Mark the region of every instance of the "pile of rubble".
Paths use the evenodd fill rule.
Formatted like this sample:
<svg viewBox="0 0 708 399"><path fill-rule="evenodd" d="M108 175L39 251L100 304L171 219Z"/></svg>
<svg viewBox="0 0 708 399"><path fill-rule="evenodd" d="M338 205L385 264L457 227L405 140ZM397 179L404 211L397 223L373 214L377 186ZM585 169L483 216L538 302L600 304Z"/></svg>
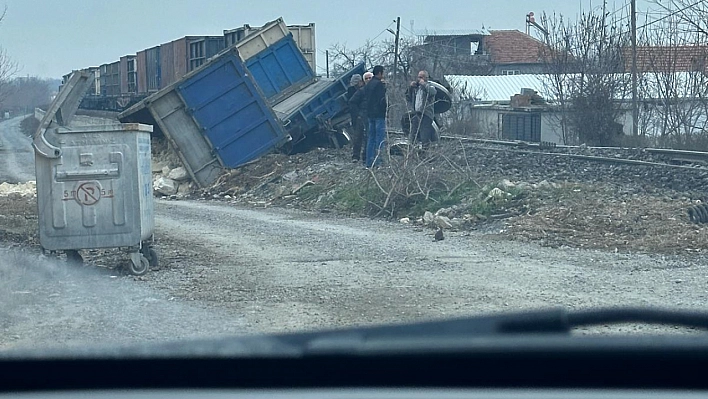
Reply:
<svg viewBox="0 0 708 399"><path fill-rule="evenodd" d="M36 197L36 181L30 181L25 183L11 184L6 182L0 183L0 197L18 196L21 197Z"/></svg>
<svg viewBox="0 0 708 399"><path fill-rule="evenodd" d="M152 138L152 162L153 184L154 195L160 197L182 198L190 196L197 188L196 184L192 182L188 173L173 150L172 152L164 139L156 138Z"/></svg>

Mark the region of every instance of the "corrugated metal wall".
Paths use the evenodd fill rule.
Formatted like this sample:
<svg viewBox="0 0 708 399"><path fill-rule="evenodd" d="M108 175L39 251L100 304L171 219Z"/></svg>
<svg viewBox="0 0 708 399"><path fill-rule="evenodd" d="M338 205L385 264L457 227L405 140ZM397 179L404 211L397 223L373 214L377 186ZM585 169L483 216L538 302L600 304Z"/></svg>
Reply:
<svg viewBox="0 0 708 399"><path fill-rule="evenodd" d="M109 64L104 64L100 66L100 91L101 95L110 96L115 96L120 95L121 74L120 73L120 60Z"/></svg>
<svg viewBox="0 0 708 399"><path fill-rule="evenodd" d="M172 83L177 79L174 72L174 49L176 45L179 41L172 41L161 45L160 56L160 62L162 74L161 75L161 82L163 87L168 85Z"/></svg>
<svg viewBox="0 0 708 399"><path fill-rule="evenodd" d="M134 60L136 56L129 55L131 56L124 56L120 58L120 94L125 94L130 93L129 83L128 76L129 72L128 71L128 64L129 60Z"/></svg>
<svg viewBox="0 0 708 399"><path fill-rule="evenodd" d="M146 69L145 67L147 82L147 92L157 92L161 87L160 45L146 50Z"/></svg>
<svg viewBox="0 0 708 399"><path fill-rule="evenodd" d="M137 53L136 65L137 69L137 90L139 94L143 94L147 93L147 86L146 63L146 51L144 50Z"/></svg>

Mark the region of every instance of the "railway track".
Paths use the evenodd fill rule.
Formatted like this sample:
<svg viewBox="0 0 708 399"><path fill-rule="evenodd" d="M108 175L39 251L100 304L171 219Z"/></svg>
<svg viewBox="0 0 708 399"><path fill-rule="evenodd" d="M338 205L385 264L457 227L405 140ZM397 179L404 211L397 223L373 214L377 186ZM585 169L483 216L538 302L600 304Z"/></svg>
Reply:
<svg viewBox="0 0 708 399"><path fill-rule="evenodd" d="M700 169L708 170L708 152L653 148L628 148L555 145L551 143L531 143L525 142L482 139L444 135L440 139L447 141L458 141L470 144L477 148L494 151L503 151L554 157L562 157L600 163L658 167L695 170Z"/></svg>

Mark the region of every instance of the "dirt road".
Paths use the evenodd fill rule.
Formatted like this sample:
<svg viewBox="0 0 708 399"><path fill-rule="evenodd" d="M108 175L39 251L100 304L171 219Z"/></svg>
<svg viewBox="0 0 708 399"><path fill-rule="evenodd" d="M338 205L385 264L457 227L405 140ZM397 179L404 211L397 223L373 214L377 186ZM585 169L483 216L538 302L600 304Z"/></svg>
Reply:
<svg viewBox="0 0 708 399"><path fill-rule="evenodd" d="M487 232L447 233L445 241L433 242L432 232L397 223L281 209L241 208L225 202L201 201L156 201L156 248L161 257L161 268L139 278L122 275L114 268L122 259L120 255L85 253L90 266L72 269L61 260L40 257L35 247L1 251L0 260L0 348L33 347L59 347L106 343L124 343L282 331L415 320L554 306L573 308L626 305L674 307L704 309L708 294L705 258L664 257L569 249L555 249L505 240L496 235L492 224ZM646 326L619 327L615 331L658 331ZM24 197L15 204L31 212L31 204ZM27 218L26 231L36 229L36 219ZM2 176L24 176L3 169Z"/></svg>
<svg viewBox="0 0 708 399"><path fill-rule="evenodd" d="M174 296L227 306L246 316L246 328L262 331L277 331L431 318L553 306L576 308L621 305L687 307L702 307L708 292L703 286L708 278L700 261L569 249L554 249L496 239L495 235L449 233L443 242L433 242L431 231L419 231L400 224L275 209L265 210L241 209L222 204L182 201L158 203L158 228L163 234L160 244L171 268L151 275L149 285L166 289ZM174 248L183 248L176 254L183 259L169 259Z"/></svg>
<svg viewBox="0 0 708 399"><path fill-rule="evenodd" d="M30 180L34 180L34 155L30 138L20 133L20 124L24 117L16 117L0 123L0 182L7 182L11 183L24 182Z"/></svg>

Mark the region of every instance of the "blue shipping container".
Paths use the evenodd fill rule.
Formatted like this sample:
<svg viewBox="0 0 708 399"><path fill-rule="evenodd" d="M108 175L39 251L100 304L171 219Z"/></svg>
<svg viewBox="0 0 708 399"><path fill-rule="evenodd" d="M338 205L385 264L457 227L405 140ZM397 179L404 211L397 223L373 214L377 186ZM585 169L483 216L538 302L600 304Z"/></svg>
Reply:
<svg viewBox="0 0 708 399"><path fill-rule="evenodd" d="M193 179L202 187L212 184L222 171L222 166L236 167L260 156L287 140L285 131L243 63L236 48L231 48L171 85L125 111L118 116L121 121L131 121L157 125L171 142Z"/></svg>
<svg viewBox="0 0 708 399"><path fill-rule="evenodd" d="M225 166L234 167L251 160L273 148L277 144L282 141L285 135L280 124L264 100L263 95L246 76L246 71L239 59L231 53L217 62L212 64L178 86L178 90L189 107L193 117L201 127Z"/></svg>
<svg viewBox="0 0 708 399"><path fill-rule="evenodd" d="M266 98L273 102L300 88L313 80L315 76L309 64L293 39L292 34L288 35L247 60L246 65L251 74Z"/></svg>

